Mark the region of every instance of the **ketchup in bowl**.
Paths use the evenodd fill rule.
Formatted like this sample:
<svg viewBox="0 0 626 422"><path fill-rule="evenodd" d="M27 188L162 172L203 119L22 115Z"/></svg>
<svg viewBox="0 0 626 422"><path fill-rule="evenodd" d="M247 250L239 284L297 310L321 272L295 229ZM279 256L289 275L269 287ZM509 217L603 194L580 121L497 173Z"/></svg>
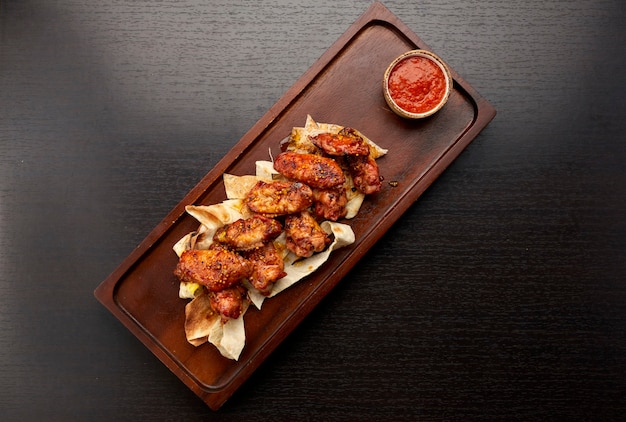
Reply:
<svg viewBox="0 0 626 422"><path fill-rule="evenodd" d="M407 118L423 118L431 115L443 107L448 98L452 83L448 69L442 61L432 53L422 50L412 50L398 57L390 64L385 73L384 84L384 90L385 98L390 107L398 114Z"/></svg>

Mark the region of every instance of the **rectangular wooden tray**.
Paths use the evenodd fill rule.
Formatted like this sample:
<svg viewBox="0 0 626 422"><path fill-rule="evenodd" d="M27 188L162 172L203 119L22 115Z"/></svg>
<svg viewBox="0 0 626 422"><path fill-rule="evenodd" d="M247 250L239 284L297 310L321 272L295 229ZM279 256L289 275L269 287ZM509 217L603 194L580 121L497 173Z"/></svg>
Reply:
<svg viewBox="0 0 626 422"><path fill-rule="evenodd" d="M96 298L212 409L218 409L392 225L495 116L495 109L452 69L454 88L447 105L434 116L422 121L407 121L395 115L386 105L382 92L382 77L387 66L395 57L406 51L418 48L430 50L425 43L380 3L374 3L239 141L232 149L185 197L147 237L95 291ZM390 152L378 161L384 179L382 191L366 200L359 216L349 222L356 234L356 242L351 246L338 250L316 273L264 303L262 311L251 308L245 316L246 345L238 361L224 359L210 343L195 348L186 341L183 328L185 300L178 299L178 282L172 272L178 260L171 247L182 236L197 228L198 222L184 212L185 205L218 203L225 199L222 178L224 172L238 175L254 174L254 161L269 159L269 149L275 157L279 151L279 141L289 135L292 127L304 125L308 113L318 122L332 123L356 128Z"/></svg>

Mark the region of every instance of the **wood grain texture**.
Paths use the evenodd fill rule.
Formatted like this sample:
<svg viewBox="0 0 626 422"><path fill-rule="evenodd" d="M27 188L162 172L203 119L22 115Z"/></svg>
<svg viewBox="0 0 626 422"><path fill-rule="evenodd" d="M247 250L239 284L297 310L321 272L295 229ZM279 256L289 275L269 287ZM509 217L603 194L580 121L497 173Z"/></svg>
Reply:
<svg viewBox="0 0 626 422"><path fill-rule="evenodd" d="M93 299L92 291L369 5L370 1L235 2L219 1L58 2L2 0L0 7L0 418L4 420L117 420L296 419L346 420L415 419L618 419L625 413L626 345L626 251L625 96L624 7L620 1L529 1L518 4L493 1L387 1L386 6L423 39L498 109L498 116L217 413L211 411Z"/></svg>
<svg viewBox="0 0 626 422"><path fill-rule="evenodd" d="M171 212L95 291L95 296L169 368L213 409L217 410L283 340L338 283L494 117L496 111L451 69L455 85L444 110L421 122L406 122L389 110L382 96L381 78L390 62L399 54L418 47L425 48L425 44L380 4L375 4L351 26L305 74L299 79L231 150ZM380 192L364 203L358 215L349 221L356 240L350 247L337 252L311 277L266 303L260 312L251 311L246 314L246 346L237 363L224 360L213 347L193 348L185 340L182 330L183 301L177 298L177 282L172 273L176 260L171 248L182 237L197 227L197 221L184 212L188 204L213 204L224 199L223 174L252 174L257 160L280 153L279 141L296 126L301 126L309 114L323 122L334 121L355 127L389 149L389 153L379 165L381 175L388 181L395 181L395 188L386 183Z"/></svg>

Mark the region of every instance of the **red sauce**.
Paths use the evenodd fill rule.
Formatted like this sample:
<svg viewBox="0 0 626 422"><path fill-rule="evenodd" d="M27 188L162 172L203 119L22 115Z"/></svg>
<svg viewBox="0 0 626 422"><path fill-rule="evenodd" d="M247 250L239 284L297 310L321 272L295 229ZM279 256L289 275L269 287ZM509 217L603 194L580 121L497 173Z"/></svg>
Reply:
<svg viewBox="0 0 626 422"><path fill-rule="evenodd" d="M440 67L430 59L419 56L411 56L402 60L396 64L390 73L388 83L389 92L392 99L400 108L413 113L425 113L434 108L441 102L445 95L446 87L445 75Z"/></svg>

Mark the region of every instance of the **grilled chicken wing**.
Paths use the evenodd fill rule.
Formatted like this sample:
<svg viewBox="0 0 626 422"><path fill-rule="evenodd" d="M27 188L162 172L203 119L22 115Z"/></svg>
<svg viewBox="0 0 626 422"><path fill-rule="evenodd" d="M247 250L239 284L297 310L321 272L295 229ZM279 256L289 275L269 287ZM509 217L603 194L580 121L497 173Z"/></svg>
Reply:
<svg viewBox="0 0 626 422"><path fill-rule="evenodd" d="M308 211L304 211L299 214L287 216L285 221L286 245L289 250L301 257L310 257L313 253L323 251L332 240L324 230L323 230L312 215Z"/></svg>
<svg viewBox="0 0 626 422"><path fill-rule="evenodd" d="M381 190L381 181L378 166L375 160L369 156L346 156L346 160L355 185L358 190L365 194L372 194Z"/></svg>
<svg viewBox="0 0 626 422"><path fill-rule="evenodd" d="M255 215L246 219L240 219L232 223L219 228L214 235L214 241L224 244L238 251L245 251L260 247L265 243L276 238L282 231L282 224L276 220L259 215Z"/></svg>
<svg viewBox="0 0 626 422"><path fill-rule="evenodd" d="M209 301L211 306L214 311L220 314L223 322L225 322L229 319L237 319L243 311L246 295L246 289L240 284L235 284L235 285L217 292L209 292Z"/></svg>
<svg viewBox="0 0 626 422"><path fill-rule="evenodd" d="M309 138L312 143L323 150L326 154L334 156L353 155L369 155L369 147L361 137L352 130L344 128L339 134L321 133L315 136L310 136Z"/></svg>
<svg viewBox="0 0 626 422"><path fill-rule="evenodd" d="M262 214L269 217L274 217L298 212L307 208L312 204L313 198L313 193L310 187L302 183L296 182L275 181L271 182L258 181L254 187L250 190L245 199L245 202L249 209L256 213Z"/></svg>
<svg viewBox="0 0 626 422"><path fill-rule="evenodd" d="M345 181L345 177L339 164L332 159L318 155L312 154L303 154L292 152L283 152L277 156L274 162L274 169L288 178L304 183L312 187L325 189L342 185Z"/></svg>
<svg viewBox="0 0 626 422"><path fill-rule="evenodd" d="M247 277L252 273L253 267L250 262L235 252L224 247L214 243L206 250L188 250L182 253L174 273L181 281L188 282L194 282L206 286L209 291L216 292L227 288Z"/></svg>
<svg viewBox="0 0 626 422"><path fill-rule="evenodd" d="M336 189L313 189L314 203L313 212L319 217L332 221L336 221L346 216L347 212L346 206L348 202L348 200L345 189L343 187Z"/></svg>
<svg viewBox="0 0 626 422"><path fill-rule="evenodd" d="M253 250L246 254L246 258L252 263L254 268L252 273L248 279L254 287L260 291L263 295L268 295L273 284L277 280L286 276L287 274L284 270L284 261L272 241L261 247Z"/></svg>

